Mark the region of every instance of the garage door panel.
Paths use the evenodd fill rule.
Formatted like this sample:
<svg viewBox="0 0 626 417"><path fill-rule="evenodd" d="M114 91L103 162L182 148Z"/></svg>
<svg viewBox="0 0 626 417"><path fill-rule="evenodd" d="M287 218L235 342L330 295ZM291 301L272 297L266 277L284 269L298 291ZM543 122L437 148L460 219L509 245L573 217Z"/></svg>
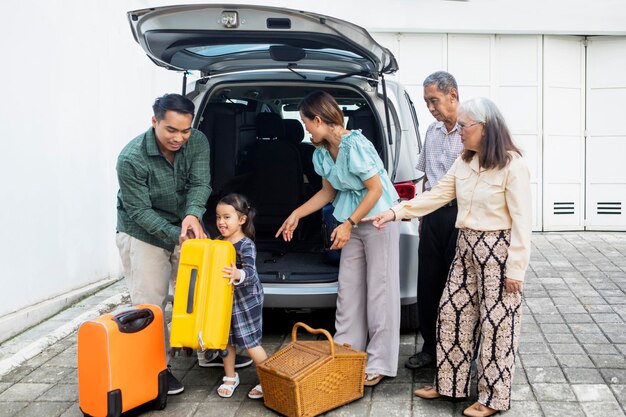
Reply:
<svg viewBox="0 0 626 417"><path fill-rule="evenodd" d="M626 214L624 210L626 201L626 170L624 166L626 151L626 129L623 122L623 105L626 101L626 37L591 37L588 43L587 66L588 72L587 81L587 131L586 152L587 175L586 179L587 189L587 197L586 208L588 228L596 230L626 230Z"/></svg>
<svg viewBox="0 0 626 417"><path fill-rule="evenodd" d="M549 212L546 216L550 218L550 223L543 226L545 230L582 230L584 218L584 207L581 203L584 199L579 182L572 183L568 182L552 182L544 187L544 200L545 210Z"/></svg>
<svg viewBox="0 0 626 417"><path fill-rule="evenodd" d="M498 57L497 64L497 79L500 85L539 85L541 76L539 62L541 49L540 36L496 36L496 53Z"/></svg>
<svg viewBox="0 0 626 417"><path fill-rule="evenodd" d="M456 77L458 82L467 85L490 85L492 76L491 65L491 61L493 37L488 35L448 35L448 71L452 73Z"/></svg>
<svg viewBox="0 0 626 417"><path fill-rule="evenodd" d="M537 108L538 102L538 86L524 87L510 87L500 86L498 90L498 97L495 99L512 132L525 134L530 133L536 133L539 129L539 125Z"/></svg>
<svg viewBox="0 0 626 417"><path fill-rule="evenodd" d="M472 98L481 97L491 97L491 88L489 85L483 86L477 86L459 85L460 101L463 102L468 100Z"/></svg>
<svg viewBox="0 0 626 417"><path fill-rule="evenodd" d="M550 183L578 183L581 189L574 194L577 196L582 196L582 188L580 185L582 179L583 171L582 167L584 162L584 149L582 141L579 136L560 136L548 135L544 137L544 153L547 155L553 155L556 157L545 161L544 166L544 176L550 179ZM567 164L562 162L567 160Z"/></svg>
<svg viewBox="0 0 626 417"><path fill-rule="evenodd" d="M404 84L415 84L421 87L426 76L436 71L447 68L447 36L442 34L431 35L403 34L400 38L400 55L402 58L402 66L399 72L401 79Z"/></svg>
<svg viewBox="0 0 626 417"><path fill-rule="evenodd" d="M538 151L537 147L538 139L536 135L513 134L513 141L520 149L529 168L531 175L531 181L535 182L539 180L541 173L540 159L536 158L536 154Z"/></svg>
<svg viewBox="0 0 626 417"><path fill-rule="evenodd" d="M588 184L587 216L590 230L624 230L626 227L626 217L625 213L626 205L626 184L608 183L598 183L591 181Z"/></svg>
<svg viewBox="0 0 626 417"><path fill-rule="evenodd" d="M613 183L626 182L624 162L626 159L626 137L594 137L587 140L587 167L589 180L592 182L609 182Z"/></svg>
<svg viewBox="0 0 626 417"><path fill-rule="evenodd" d="M617 135L622 135L626 136L626 126L622 123L615 122L624 120L624 103L626 103L626 88L603 88L599 89L595 86L590 86L588 93L588 103L587 126L588 134L594 136ZM626 66L624 70L626 73Z"/></svg>
<svg viewBox="0 0 626 417"><path fill-rule="evenodd" d="M588 83L595 88L603 88L626 87L626 42L623 37L591 37L588 43Z"/></svg>
<svg viewBox="0 0 626 417"><path fill-rule="evenodd" d="M544 82L551 87L580 88L583 86L584 78L584 49L582 45L583 38L574 36L561 37L547 36L544 39L544 67L543 71L544 77Z"/></svg>
<svg viewBox="0 0 626 417"><path fill-rule="evenodd" d="M532 212L532 231L540 231L542 227L541 218L542 220L541 205L536 202L541 202L541 184L534 181L531 185L531 190Z"/></svg>
<svg viewBox="0 0 626 417"><path fill-rule="evenodd" d="M548 135L575 135L582 139L584 128L584 116L583 97L584 91L580 85L576 88L554 87L545 89L544 98L545 107L544 112L544 132Z"/></svg>
<svg viewBox="0 0 626 417"><path fill-rule="evenodd" d="M584 81L584 51L583 38L574 36L544 36L543 47L544 72L543 91L543 123L544 127L543 152L544 220L543 224L544 230L584 230L585 191L584 138L584 96L585 92Z"/></svg>

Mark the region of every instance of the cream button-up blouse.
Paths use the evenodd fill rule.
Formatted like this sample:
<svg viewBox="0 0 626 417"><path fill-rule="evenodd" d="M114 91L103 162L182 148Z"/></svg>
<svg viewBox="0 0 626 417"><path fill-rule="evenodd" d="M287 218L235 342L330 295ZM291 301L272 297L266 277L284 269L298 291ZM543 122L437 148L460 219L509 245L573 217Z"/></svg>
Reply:
<svg viewBox="0 0 626 417"><path fill-rule="evenodd" d="M512 158L508 165L502 169L480 170L477 155L468 163L458 158L447 173L436 186L410 200L402 202L392 208L396 215L397 220L422 216L432 212L456 198L458 209L456 227L460 229L465 228L481 231L511 230L511 238L506 265L506 278L523 281L530 257L532 222L532 213L530 179L530 173L528 167L520 156L511 152Z"/></svg>

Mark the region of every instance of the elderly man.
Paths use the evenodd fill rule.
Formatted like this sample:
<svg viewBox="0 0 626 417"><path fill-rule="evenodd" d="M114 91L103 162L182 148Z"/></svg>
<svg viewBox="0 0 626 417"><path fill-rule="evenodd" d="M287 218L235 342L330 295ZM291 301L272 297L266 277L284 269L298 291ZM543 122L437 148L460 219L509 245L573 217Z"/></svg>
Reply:
<svg viewBox="0 0 626 417"><path fill-rule="evenodd" d="M436 326L438 306L454 255L458 231L455 227L457 212L456 201L453 202L420 219L420 241L418 251L419 260L418 281L418 310L420 321L420 332L424 340L422 351L408 358L405 364L406 368L415 369L434 364L436 357ZM425 136L424 147L418 161L417 168L424 172L423 190L428 190L437 184L446 173L463 150L457 122L457 111L459 104L458 84L451 74L440 70L428 76L423 82L425 102L430 112L436 120L428 128Z"/></svg>

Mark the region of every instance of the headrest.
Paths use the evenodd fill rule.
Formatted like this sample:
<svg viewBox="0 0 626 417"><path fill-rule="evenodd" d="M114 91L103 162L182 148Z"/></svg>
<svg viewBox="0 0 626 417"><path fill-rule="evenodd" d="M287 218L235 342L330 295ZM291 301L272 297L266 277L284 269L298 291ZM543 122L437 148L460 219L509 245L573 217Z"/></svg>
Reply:
<svg viewBox="0 0 626 417"><path fill-rule="evenodd" d="M285 136L285 140L293 144L297 144L301 142L304 138L304 130L300 121L293 119L284 119Z"/></svg>
<svg viewBox="0 0 626 417"><path fill-rule="evenodd" d="M257 138L283 139L285 135L285 130L283 121L280 115L275 113L265 112L257 114L256 119L257 134Z"/></svg>

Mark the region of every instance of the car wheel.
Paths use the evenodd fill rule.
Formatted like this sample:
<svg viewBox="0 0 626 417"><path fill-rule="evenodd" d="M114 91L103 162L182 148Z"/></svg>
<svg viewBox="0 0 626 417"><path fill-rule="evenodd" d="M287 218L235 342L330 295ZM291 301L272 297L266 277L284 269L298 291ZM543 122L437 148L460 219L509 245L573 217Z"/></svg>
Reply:
<svg viewBox="0 0 626 417"><path fill-rule="evenodd" d="M401 329L406 330L416 330L419 326L419 320L417 307L417 303L406 305L401 305Z"/></svg>

